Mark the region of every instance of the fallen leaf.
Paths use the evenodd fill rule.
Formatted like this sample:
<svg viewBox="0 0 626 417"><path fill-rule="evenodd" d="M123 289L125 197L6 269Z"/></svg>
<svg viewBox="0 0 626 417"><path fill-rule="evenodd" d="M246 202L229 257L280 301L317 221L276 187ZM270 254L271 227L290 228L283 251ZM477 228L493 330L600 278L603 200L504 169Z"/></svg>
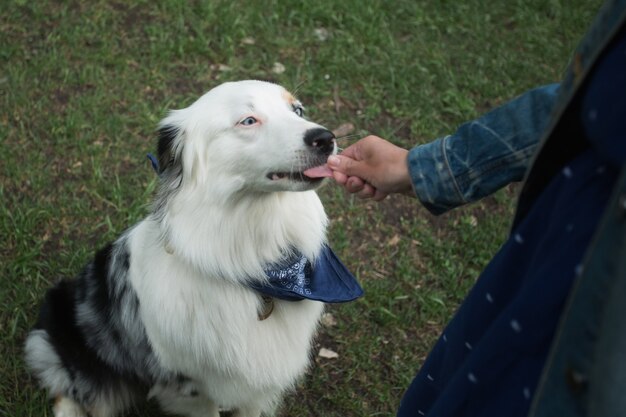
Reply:
<svg viewBox="0 0 626 417"><path fill-rule="evenodd" d="M279 62L275 62L273 65L272 72L276 74L280 74L284 73L286 69L284 65L283 64Z"/></svg>
<svg viewBox="0 0 626 417"><path fill-rule="evenodd" d="M227 65L223 64L213 64L215 65L211 65L211 69L220 71L221 72L227 72L232 70L232 68Z"/></svg>
<svg viewBox="0 0 626 417"><path fill-rule="evenodd" d="M355 126L351 123L344 123L339 126L333 130L334 135L339 138L350 134L355 130Z"/></svg>
<svg viewBox="0 0 626 417"><path fill-rule="evenodd" d="M324 313L321 318L321 322L323 326L327 327L331 327L336 326L337 322L333 315L329 313Z"/></svg>
<svg viewBox="0 0 626 417"><path fill-rule="evenodd" d="M327 40L329 37L329 33L328 29L321 27L319 28L315 28L313 32L315 36L318 40L322 42Z"/></svg>
<svg viewBox="0 0 626 417"><path fill-rule="evenodd" d="M338 353L326 348L321 348L318 354L319 357L329 359L334 359L339 357Z"/></svg>
<svg viewBox="0 0 626 417"><path fill-rule="evenodd" d="M399 243L401 239L398 234L395 234L388 242L388 246L395 246Z"/></svg>

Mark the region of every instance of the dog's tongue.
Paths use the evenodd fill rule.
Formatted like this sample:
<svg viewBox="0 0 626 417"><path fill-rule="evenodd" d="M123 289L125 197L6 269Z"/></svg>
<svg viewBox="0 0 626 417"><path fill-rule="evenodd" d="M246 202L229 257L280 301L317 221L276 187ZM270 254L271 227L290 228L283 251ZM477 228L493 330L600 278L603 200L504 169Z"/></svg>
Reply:
<svg viewBox="0 0 626 417"><path fill-rule="evenodd" d="M331 177L333 174L332 170L326 165L322 165L308 169L303 172L304 175L310 178L316 178Z"/></svg>

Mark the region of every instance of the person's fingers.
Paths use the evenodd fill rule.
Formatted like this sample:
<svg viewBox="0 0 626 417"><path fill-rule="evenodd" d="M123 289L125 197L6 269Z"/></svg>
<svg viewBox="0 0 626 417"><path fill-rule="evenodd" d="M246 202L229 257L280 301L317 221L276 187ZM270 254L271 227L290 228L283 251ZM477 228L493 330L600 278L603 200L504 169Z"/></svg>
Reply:
<svg viewBox="0 0 626 417"><path fill-rule="evenodd" d="M334 171L338 171L348 176L354 176L363 177L363 172L362 163L348 156L343 155L333 155L328 157L327 164L330 169Z"/></svg>
<svg viewBox="0 0 626 417"><path fill-rule="evenodd" d="M361 178L352 176L350 177L349 177L346 183L346 189L351 193L356 193L360 192L364 188L366 184L365 183Z"/></svg>
<svg viewBox="0 0 626 417"><path fill-rule="evenodd" d="M409 151L393 144L379 137L370 135L347 147L341 154L329 156L327 163L328 168L333 172L333 176L338 184L343 185L349 193L358 193L363 198L372 198L379 201L385 198L390 193L402 193L408 195L414 195L406 160Z"/></svg>
<svg viewBox="0 0 626 417"><path fill-rule="evenodd" d="M388 195L388 193L383 192L377 189L376 189L373 197L371 198L375 201L381 201L385 199Z"/></svg>
<svg viewBox="0 0 626 417"><path fill-rule="evenodd" d="M372 198L375 194L376 189L369 184L365 183L362 188L357 194L358 197L362 199L368 199Z"/></svg>
<svg viewBox="0 0 626 417"><path fill-rule="evenodd" d="M333 177L336 182L341 185L343 185L345 186L347 182L349 177L345 174L339 171L333 171Z"/></svg>
<svg viewBox="0 0 626 417"><path fill-rule="evenodd" d="M359 141L355 143L342 150L343 151L339 154L346 157L347 157L354 160L361 160L361 148L360 150L361 145L360 141Z"/></svg>

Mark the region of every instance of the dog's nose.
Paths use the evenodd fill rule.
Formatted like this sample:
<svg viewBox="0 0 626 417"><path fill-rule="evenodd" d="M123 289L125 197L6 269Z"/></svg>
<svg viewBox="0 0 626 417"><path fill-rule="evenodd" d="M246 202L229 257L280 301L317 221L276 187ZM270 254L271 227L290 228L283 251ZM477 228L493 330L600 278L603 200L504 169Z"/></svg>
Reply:
<svg viewBox="0 0 626 417"><path fill-rule="evenodd" d="M316 129L311 129L305 132L304 139L305 144L309 146L326 155L330 155L334 151L335 141L335 135L330 131L326 129L322 128L314 128Z"/></svg>

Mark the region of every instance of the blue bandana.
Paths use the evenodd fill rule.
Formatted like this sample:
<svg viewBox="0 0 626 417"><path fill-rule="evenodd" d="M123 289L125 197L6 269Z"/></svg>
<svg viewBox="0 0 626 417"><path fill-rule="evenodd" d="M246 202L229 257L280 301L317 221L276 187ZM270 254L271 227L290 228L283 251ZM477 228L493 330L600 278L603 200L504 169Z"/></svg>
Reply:
<svg viewBox="0 0 626 417"><path fill-rule="evenodd" d="M363 291L356 279L340 261L329 247L325 244L314 265L302 254L297 253L277 264L270 265L265 271L269 281L265 283L253 283L248 285L253 289L266 296L289 301L298 301L307 299L329 303L338 303L351 301L363 296Z"/></svg>

